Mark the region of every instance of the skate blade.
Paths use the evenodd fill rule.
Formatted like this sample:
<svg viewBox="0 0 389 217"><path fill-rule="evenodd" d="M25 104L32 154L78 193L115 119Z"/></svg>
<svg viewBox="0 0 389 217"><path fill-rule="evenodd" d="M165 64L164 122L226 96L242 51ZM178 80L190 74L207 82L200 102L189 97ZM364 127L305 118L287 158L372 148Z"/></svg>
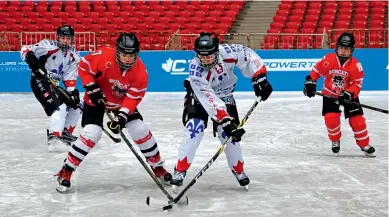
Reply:
<svg viewBox="0 0 389 217"><path fill-rule="evenodd" d="M248 185L244 186L243 185L244 190L249 191Z"/></svg>
<svg viewBox="0 0 389 217"><path fill-rule="evenodd" d="M67 193L69 188L65 186L61 185L59 185L56 187L56 191L60 193Z"/></svg>
<svg viewBox="0 0 389 217"><path fill-rule="evenodd" d="M172 187L173 192L176 194L178 194L180 191L180 186L175 185L171 185Z"/></svg>
<svg viewBox="0 0 389 217"><path fill-rule="evenodd" d="M370 154L365 152L364 153L366 157L375 158L376 157L375 153Z"/></svg>

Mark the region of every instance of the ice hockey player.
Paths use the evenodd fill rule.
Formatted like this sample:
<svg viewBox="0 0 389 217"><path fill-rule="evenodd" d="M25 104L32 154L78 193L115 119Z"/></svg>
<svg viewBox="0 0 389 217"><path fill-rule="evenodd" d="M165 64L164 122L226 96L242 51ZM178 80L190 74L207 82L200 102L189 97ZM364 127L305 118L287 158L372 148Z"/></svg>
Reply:
<svg viewBox="0 0 389 217"><path fill-rule="evenodd" d="M31 78L30 85L35 96L44 108L45 112L50 118L49 129L47 129L48 151L68 151L70 143L75 141L78 138L72 135L82 112L77 107L80 102L79 96L79 92L76 88L77 70L77 66L81 58L76 50L73 48L75 32L71 26L64 25L57 29L57 40L47 40L45 39L34 45L24 46L21 50L21 58L28 63L31 73ZM52 84L40 74L39 69L46 73L47 76L58 83L62 80L65 87L65 91L72 100L69 101L54 88Z"/></svg>
<svg viewBox="0 0 389 217"><path fill-rule="evenodd" d="M337 97L338 101L323 97L323 107L322 112L328 132L329 139L332 141L332 152L338 155L340 148L341 129L340 124L340 118L341 114L340 105L344 106L344 114L346 119L349 119L349 123L354 133L356 143L367 156L374 156L375 148L369 144L369 137L363 112L361 107L344 103L344 100L349 100L353 102L359 103L358 95L360 93L364 77L364 72L361 63L355 58L352 55L355 48L355 39L353 33L342 33L337 40L335 52L326 55L313 67L311 72L306 78L304 86L304 94L309 97L314 97L316 90L316 82L321 76L325 77L324 82L324 86L322 93L333 97Z"/></svg>
<svg viewBox="0 0 389 217"><path fill-rule="evenodd" d="M242 45L232 44L220 44L217 36L213 33L206 33L202 32L196 40L194 44L195 56L189 63L189 78L184 81L184 86L187 92L185 98L183 116L183 123L185 127L183 142L179 148L178 159L173 177L171 183L173 191L177 193L194 158L196 150L201 142L206 126L207 128L208 115L213 121L213 126L214 136L217 132L220 141L222 144L231 136L233 141L224 149L229 167L241 186L247 188L250 181L244 170L244 163L241 148L239 142L245 132L243 128L238 128L239 122L237 109L233 95L235 85L237 81L237 77L233 71L235 66L239 69L244 76L252 79L255 95L261 97L263 101L267 100L272 91L272 87L267 79L267 71L260 57L251 49Z"/></svg>
<svg viewBox="0 0 389 217"><path fill-rule="evenodd" d="M76 142L75 141L70 150L62 168L58 174L58 184L57 191L64 192L70 187L70 179L73 172L80 164L89 152L98 142L102 135L103 120L106 109L115 114L114 120L107 123L108 128L117 135L122 128L127 128L128 132L132 139L139 147L157 177L165 184L169 184L172 176L163 167L164 161L162 161L156 140L149 129L145 124L142 117L137 108L146 92L148 84L148 77L146 67L142 61L138 56L140 49L140 44L134 33L121 33L117 40L115 48L104 47L91 54L86 55L81 61L78 68L79 75L82 81L82 84L86 91L84 98L84 110L82 118L82 123L83 131Z"/></svg>

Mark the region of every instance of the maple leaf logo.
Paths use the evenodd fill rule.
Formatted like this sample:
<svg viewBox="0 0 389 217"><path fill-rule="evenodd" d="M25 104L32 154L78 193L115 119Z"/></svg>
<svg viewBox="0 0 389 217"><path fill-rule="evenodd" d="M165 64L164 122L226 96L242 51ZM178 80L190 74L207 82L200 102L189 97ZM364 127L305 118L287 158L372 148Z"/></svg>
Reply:
<svg viewBox="0 0 389 217"><path fill-rule="evenodd" d="M166 71L166 72L170 72L173 64L173 60L170 58L165 62L167 63L162 63L162 69Z"/></svg>

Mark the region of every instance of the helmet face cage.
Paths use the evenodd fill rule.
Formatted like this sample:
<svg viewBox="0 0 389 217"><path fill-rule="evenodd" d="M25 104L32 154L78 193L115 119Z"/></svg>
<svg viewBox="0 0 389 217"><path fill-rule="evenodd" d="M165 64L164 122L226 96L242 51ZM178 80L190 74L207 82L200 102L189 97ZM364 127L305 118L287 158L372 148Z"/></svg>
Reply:
<svg viewBox="0 0 389 217"><path fill-rule="evenodd" d="M138 39L137 38L134 33L123 33L125 34L121 34L117 40L116 45L116 59L119 66L123 69L128 69L134 66L136 62L140 48ZM134 58L133 59L130 63L126 63L122 61L121 60L121 54L134 54Z"/></svg>
<svg viewBox="0 0 389 217"><path fill-rule="evenodd" d="M57 30L57 45L62 51L66 51L71 49L73 44L74 44L74 38L75 34L73 29L71 26L66 25L59 27ZM64 44L63 45L60 41L60 37L65 37L67 36L71 38L71 43L70 45Z"/></svg>
<svg viewBox="0 0 389 217"><path fill-rule="evenodd" d="M335 52L336 50L336 54L340 61L344 62L351 58L353 52L355 48L355 39L352 33L342 33L337 40L336 47ZM346 57L344 56L340 56L338 53L338 49L341 47L349 48L351 49L351 53L350 56Z"/></svg>
<svg viewBox="0 0 389 217"><path fill-rule="evenodd" d="M196 58L199 62L201 66L207 69L209 69L213 67L218 63L219 53L219 40L215 34L213 33L206 33L202 32L195 42L195 56Z"/></svg>

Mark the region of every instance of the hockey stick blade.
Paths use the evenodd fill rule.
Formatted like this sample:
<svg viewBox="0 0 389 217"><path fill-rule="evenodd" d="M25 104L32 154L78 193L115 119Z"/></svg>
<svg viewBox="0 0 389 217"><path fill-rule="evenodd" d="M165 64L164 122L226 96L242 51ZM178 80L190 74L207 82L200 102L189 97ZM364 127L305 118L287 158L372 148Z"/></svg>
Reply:
<svg viewBox="0 0 389 217"><path fill-rule="evenodd" d="M122 141L121 138L118 138L114 137L108 132L103 128L104 133L112 140L116 143L120 143Z"/></svg>
<svg viewBox="0 0 389 217"><path fill-rule="evenodd" d="M176 203L168 202L156 199L152 197L147 197L146 202L146 203L148 206L160 209L162 208L163 211L169 210L173 208L175 206L179 206L177 207L183 206L187 206L189 202L188 198L186 195L185 197L181 199Z"/></svg>

